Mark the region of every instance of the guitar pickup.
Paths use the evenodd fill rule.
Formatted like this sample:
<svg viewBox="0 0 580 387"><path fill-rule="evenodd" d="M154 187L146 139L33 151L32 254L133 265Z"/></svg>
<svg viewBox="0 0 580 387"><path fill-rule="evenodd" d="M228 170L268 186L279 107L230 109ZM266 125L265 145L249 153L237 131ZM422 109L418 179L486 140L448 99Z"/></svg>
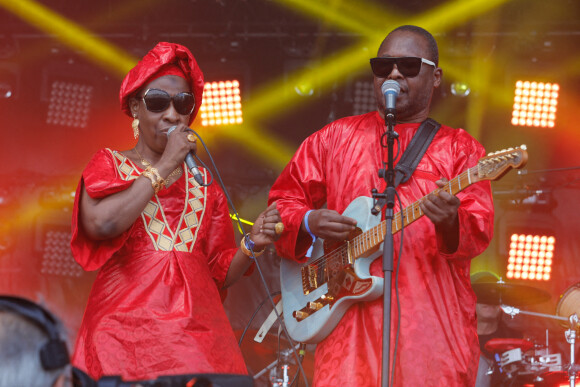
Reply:
<svg viewBox="0 0 580 387"><path fill-rule="evenodd" d="M299 310L293 312L292 316L298 321L302 321L308 317L313 313L323 308L325 305L330 304L334 301L334 297L324 295L314 301L308 302L306 307Z"/></svg>

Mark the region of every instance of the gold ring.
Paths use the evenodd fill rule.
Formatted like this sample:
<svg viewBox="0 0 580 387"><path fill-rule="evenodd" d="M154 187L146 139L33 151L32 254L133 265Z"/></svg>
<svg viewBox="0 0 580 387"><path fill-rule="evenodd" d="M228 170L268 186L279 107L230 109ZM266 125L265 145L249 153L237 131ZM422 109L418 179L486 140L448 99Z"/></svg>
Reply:
<svg viewBox="0 0 580 387"><path fill-rule="evenodd" d="M187 136L187 139L188 141L193 143L194 141L195 143L195 136L191 133L190 132Z"/></svg>
<svg viewBox="0 0 580 387"><path fill-rule="evenodd" d="M284 229L284 224L281 222L279 222L275 224L275 231L277 235L279 235L283 233Z"/></svg>

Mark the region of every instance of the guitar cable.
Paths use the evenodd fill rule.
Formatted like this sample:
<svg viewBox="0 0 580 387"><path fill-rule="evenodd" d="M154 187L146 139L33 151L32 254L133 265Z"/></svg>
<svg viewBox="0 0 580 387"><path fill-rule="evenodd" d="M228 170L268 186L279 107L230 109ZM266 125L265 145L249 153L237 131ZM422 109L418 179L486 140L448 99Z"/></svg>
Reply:
<svg viewBox="0 0 580 387"><path fill-rule="evenodd" d="M262 283L267 293L267 300L269 300L280 326L283 330L292 350L294 356L297 361L298 366L307 387L309 387L305 372L302 366L298 352L296 350L296 345L290 336L281 316L276 309L276 305L273 299L272 294L266 281L261 267L254 253L253 248L249 248L252 255L250 258L255 264L259 274ZM244 228L239 215L222 180L220 173L205 143L196 131L190 129L193 134L199 139L203 146L215 171L218 181L235 216L240 230L244 230ZM242 233L243 236L246 233Z"/></svg>

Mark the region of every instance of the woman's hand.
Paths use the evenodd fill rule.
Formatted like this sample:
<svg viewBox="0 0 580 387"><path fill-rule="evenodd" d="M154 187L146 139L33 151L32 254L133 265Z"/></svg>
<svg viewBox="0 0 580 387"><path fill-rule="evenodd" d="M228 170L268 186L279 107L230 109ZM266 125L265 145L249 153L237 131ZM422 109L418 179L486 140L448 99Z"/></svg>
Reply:
<svg viewBox="0 0 580 387"><path fill-rule="evenodd" d="M254 251L261 251L268 245L278 240L283 231L284 227L282 223L281 217L276 207L276 203L274 202L264 211L258 216L253 226L249 237L254 243Z"/></svg>
<svg viewBox="0 0 580 387"><path fill-rule="evenodd" d="M160 162L166 162L171 170L182 164L185 158L188 153L196 153L197 149L197 138L187 126L183 124L179 124L168 136L167 143Z"/></svg>

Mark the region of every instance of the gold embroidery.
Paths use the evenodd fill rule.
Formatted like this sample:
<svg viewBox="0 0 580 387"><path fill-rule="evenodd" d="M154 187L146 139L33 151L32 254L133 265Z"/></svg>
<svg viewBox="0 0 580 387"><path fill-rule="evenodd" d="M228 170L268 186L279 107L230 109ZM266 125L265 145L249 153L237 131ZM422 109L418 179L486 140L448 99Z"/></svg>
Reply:
<svg viewBox="0 0 580 387"><path fill-rule="evenodd" d="M141 216L148 234L156 250L167 251L175 250L178 251L191 252L195 243L201 222L205 213L205 207L207 188L199 185L188 170L184 168L184 174L186 174L186 196L183 211L176 232L173 232L167 221L166 217L157 195L154 195L144 209ZM126 181L138 179L140 172L132 162L121 153L107 149L112 154L121 178Z"/></svg>

